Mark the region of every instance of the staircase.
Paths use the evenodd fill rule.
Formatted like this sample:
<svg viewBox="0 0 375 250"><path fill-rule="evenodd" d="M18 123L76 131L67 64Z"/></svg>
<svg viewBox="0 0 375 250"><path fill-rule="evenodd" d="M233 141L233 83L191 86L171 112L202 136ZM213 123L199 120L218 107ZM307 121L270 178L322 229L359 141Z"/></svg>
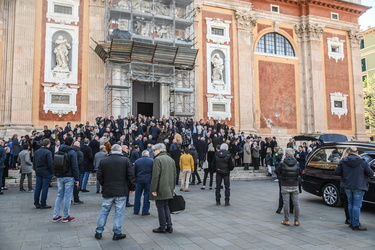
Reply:
<svg viewBox="0 0 375 250"><path fill-rule="evenodd" d="M233 180L255 180L274 179L274 177L270 177L266 176L267 174L267 167L262 167L258 170L253 170L253 167L248 168L251 170L243 170L243 167L237 167L231 172L230 179ZM19 187L19 184L21 175L18 170L9 170L9 177L5 181L5 187ZM87 186L96 185L96 173L91 173L88 182ZM57 179L53 178L51 182L52 186L57 186ZM198 172L203 181L204 172L203 170L199 170ZM35 187L36 180L35 176L35 172L33 172L33 187ZM24 184L24 188L27 189L27 178L25 178ZM209 180L209 175L208 178Z"/></svg>

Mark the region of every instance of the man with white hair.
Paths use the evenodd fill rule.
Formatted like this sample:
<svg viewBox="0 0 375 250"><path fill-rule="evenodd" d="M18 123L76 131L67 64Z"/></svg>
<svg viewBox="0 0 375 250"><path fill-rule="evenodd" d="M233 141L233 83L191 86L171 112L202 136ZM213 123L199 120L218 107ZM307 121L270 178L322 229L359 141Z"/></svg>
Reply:
<svg viewBox="0 0 375 250"><path fill-rule="evenodd" d="M233 160L231 155L229 151L228 150L228 146L226 143L222 143L220 147L220 151L217 151L213 159L212 165L214 166L216 174L216 205L221 205L221 196L220 192L222 180L224 180L225 192L225 206L229 206L230 205L229 201L230 197L230 173L234 168Z"/></svg>
<svg viewBox="0 0 375 250"><path fill-rule="evenodd" d="M121 145L116 144L111 147L111 152L108 157L101 159L97 171L97 179L102 187L102 193L103 199L102 206L98 220L95 236L96 239L101 239L106 224L107 218L112 206L115 205L115 211L113 227L113 240L125 239L126 235L122 233L122 226L126 202L126 197L130 191L134 191L135 187L134 183L135 183L134 175L130 161L128 158L123 156Z"/></svg>

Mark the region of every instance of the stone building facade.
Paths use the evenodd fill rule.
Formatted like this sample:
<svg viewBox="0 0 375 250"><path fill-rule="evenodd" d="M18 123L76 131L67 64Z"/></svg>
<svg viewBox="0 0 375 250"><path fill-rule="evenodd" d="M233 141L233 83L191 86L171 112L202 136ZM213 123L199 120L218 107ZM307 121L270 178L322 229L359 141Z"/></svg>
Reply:
<svg viewBox="0 0 375 250"><path fill-rule="evenodd" d="M195 70L195 119L214 119L223 121L241 131L284 137L299 134L341 133L359 139L365 139L364 114L360 46L362 35L359 31L358 18L368 9L358 0L194 0L194 12L195 48L199 50ZM106 76L103 61L94 53L95 41L104 41L106 34L106 0L46 0L40 1L18 0L0 0L1 16L0 33L0 136L9 135L16 131L21 134L46 125L63 125L68 121L75 123L93 121L96 116L105 112L105 88ZM170 116L169 110L161 109L160 115ZM157 4L167 0L143 0ZM116 116L120 114L107 114Z"/></svg>

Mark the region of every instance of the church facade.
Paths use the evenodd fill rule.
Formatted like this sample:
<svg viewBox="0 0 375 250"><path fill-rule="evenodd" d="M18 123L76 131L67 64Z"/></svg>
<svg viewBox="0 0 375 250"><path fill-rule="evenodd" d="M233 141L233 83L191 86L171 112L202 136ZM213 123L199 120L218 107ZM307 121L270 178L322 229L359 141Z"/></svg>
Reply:
<svg viewBox="0 0 375 250"><path fill-rule="evenodd" d="M363 96L360 47L360 42L363 37L359 30L358 19L368 8L356 0L194 0L47 0L39 1L17 0L0 0L1 16L0 33L0 136L8 136L14 133L24 134L47 125L64 125L68 120L74 124L94 120L97 115L126 116L131 113L136 114L143 107L153 107L153 114L160 116L185 116L200 120L215 119L233 126L236 130L280 137L302 134L340 133L356 139L365 139ZM122 61L109 74L107 57L114 54L106 46L112 42L114 27L118 34L127 34L120 39L152 44L154 49L171 46L181 51L191 49L197 50L192 78L193 86L188 88L157 79L136 78L126 72L115 81L113 72L119 72L129 66L130 61ZM116 88L121 92L109 91L108 86L121 85L126 75L129 80L127 87ZM177 80L182 66L171 65L172 74ZM150 68L165 67L161 63L150 62ZM190 112L177 109L185 105ZM95 50L97 44L101 44L102 51ZM139 23L149 19L141 28ZM145 93L153 93L148 98ZM180 98L180 105L175 103Z"/></svg>

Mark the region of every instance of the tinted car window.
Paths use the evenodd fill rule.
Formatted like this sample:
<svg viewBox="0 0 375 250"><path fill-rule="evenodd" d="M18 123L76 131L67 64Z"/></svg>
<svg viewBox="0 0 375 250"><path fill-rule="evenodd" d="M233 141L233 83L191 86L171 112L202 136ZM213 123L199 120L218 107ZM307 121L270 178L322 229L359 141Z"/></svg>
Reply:
<svg viewBox="0 0 375 250"><path fill-rule="evenodd" d="M317 150L311 158L309 165L309 167L321 169L334 170L341 159L343 154L344 148L332 147L334 148L322 148Z"/></svg>

